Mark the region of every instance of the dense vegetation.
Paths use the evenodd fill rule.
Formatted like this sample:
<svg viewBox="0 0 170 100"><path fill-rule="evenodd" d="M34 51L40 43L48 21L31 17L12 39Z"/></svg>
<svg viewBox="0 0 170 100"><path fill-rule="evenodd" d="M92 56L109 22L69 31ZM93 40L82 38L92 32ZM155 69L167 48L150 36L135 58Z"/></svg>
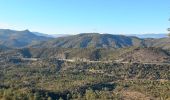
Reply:
<svg viewBox="0 0 170 100"><path fill-rule="evenodd" d="M89 60L96 61L105 61L130 62L159 62L157 63L164 62L169 62L170 60L170 54L169 50L165 50L160 48L156 48L150 47L151 48L141 47L129 47L127 48L113 49L97 48L99 49L93 48L87 48L83 49L77 48L25 48L21 49L7 50L7 51L3 49L0 52L1 59L0 60L3 58L4 59L12 60L14 58L19 58L17 59L24 58L39 58L44 59L48 58L65 59L69 59L77 61L91 61Z"/></svg>
<svg viewBox="0 0 170 100"><path fill-rule="evenodd" d="M131 63L99 62L93 63L95 62L84 62L78 61L74 62L64 61L53 59L43 59L45 60L31 61L23 62L15 64L16 63L1 64L0 71L0 98L6 100L37 100L44 99L53 100L58 99L62 100L63 99L67 100L72 99L87 100L102 99L100 100L116 99L120 100L121 99L128 99L128 98L132 99L137 98L142 100L143 98L148 99L158 99L165 100L170 98L169 92L170 88L170 64L151 64Z"/></svg>

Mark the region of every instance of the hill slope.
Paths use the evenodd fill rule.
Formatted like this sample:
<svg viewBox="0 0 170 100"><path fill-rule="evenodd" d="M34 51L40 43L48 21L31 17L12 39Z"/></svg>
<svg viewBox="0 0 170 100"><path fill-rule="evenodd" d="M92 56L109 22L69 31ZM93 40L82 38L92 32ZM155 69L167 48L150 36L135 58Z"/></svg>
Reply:
<svg viewBox="0 0 170 100"><path fill-rule="evenodd" d="M170 62L170 56L169 52L159 48L153 48L149 47L151 48L138 48L134 49L129 52L127 52L123 54L120 56L118 57L122 60L120 61L133 62L145 62L145 63L149 62L153 62L153 63L157 62L161 63L159 62Z"/></svg>
<svg viewBox="0 0 170 100"><path fill-rule="evenodd" d="M145 45L149 47L157 47L165 49L169 49L170 51L170 38L162 38L158 39L146 39L145 41Z"/></svg>
<svg viewBox="0 0 170 100"><path fill-rule="evenodd" d="M21 31L17 31L6 29L0 29L0 45L3 45L9 47L22 47L29 46L31 44L37 43L41 41L45 41L51 39L43 36L38 36L34 34L28 30Z"/></svg>
<svg viewBox="0 0 170 100"><path fill-rule="evenodd" d="M2 53L0 55L1 56L0 58L4 56L10 58L26 58L24 57L33 58L41 58L45 59L50 58L63 59L82 60L87 61L91 60L92 61L96 60L105 61L127 62L142 62L146 63L151 62L155 63L159 62L161 63L166 62L170 62L170 52L166 50L164 50L160 48L151 48L131 47L127 47L129 48L111 49L106 49L102 48L98 49L94 48L24 48L20 49L6 50Z"/></svg>
<svg viewBox="0 0 170 100"><path fill-rule="evenodd" d="M142 46L143 44L143 40L135 37L131 37L120 35L103 34L95 33L84 33L80 34L66 37L63 37L57 38L53 40L41 43L33 46L34 47L54 47L71 48L119 48L133 46Z"/></svg>

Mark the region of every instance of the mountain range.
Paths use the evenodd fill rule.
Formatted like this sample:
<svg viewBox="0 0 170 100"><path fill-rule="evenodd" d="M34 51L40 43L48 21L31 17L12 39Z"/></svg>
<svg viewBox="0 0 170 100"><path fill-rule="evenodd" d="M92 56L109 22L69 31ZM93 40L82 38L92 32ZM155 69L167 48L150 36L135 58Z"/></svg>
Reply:
<svg viewBox="0 0 170 100"><path fill-rule="evenodd" d="M69 34L49 34L51 35L47 34L38 32L31 32L34 34L38 36L42 36L54 38L63 37L71 35Z"/></svg>
<svg viewBox="0 0 170 100"><path fill-rule="evenodd" d="M54 47L71 48L119 48L131 46L137 46L142 44L143 40L136 37L127 36L119 35L104 34L94 33L84 33L82 34L74 35L70 36L57 38L44 42L38 43L40 44L33 45L33 47Z"/></svg>
<svg viewBox="0 0 170 100"><path fill-rule="evenodd" d="M57 47L66 48L121 48L133 46L142 47L160 47L165 49L169 49L170 47L170 40L168 37L162 38L140 38L133 36L117 35L109 34L89 33L83 33L75 35L68 35L55 38L47 35L43 35L42 33L34 32L30 32L29 30L19 31L12 30L6 29L1 29L0 32L0 47L22 48L25 47L32 47L51 48Z"/></svg>
<svg viewBox="0 0 170 100"><path fill-rule="evenodd" d="M130 34L126 36L135 36L139 38L156 38L154 39L165 38L169 36L165 33L160 33L156 34L152 33L147 33L149 34Z"/></svg>
<svg viewBox="0 0 170 100"><path fill-rule="evenodd" d="M7 29L1 29L0 32L0 45L1 45L14 48L17 47L17 48L20 47L25 47L30 45L31 44L35 44L42 41L46 41L52 38L49 37L41 36L36 35L28 30L20 31L11 30Z"/></svg>

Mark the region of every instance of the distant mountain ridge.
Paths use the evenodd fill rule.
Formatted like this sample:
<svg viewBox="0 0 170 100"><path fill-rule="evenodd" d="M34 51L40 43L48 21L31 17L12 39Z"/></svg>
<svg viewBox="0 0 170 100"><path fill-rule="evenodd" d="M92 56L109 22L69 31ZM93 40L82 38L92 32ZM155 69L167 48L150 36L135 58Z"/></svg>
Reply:
<svg viewBox="0 0 170 100"><path fill-rule="evenodd" d="M8 29L0 29L0 45L6 46L9 47L15 47L13 48L18 47L25 47L30 45L31 44L37 43L42 41L46 41L50 39L51 39L51 38L43 36L38 36L34 34L28 30L21 31L17 31Z"/></svg>
<svg viewBox="0 0 170 100"><path fill-rule="evenodd" d="M34 32L32 33L38 36L43 36L53 38L63 37L70 36L69 34L48 34L36 32Z"/></svg>
<svg viewBox="0 0 170 100"><path fill-rule="evenodd" d="M64 37L57 38L52 40L35 45L32 47L54 47L71 48L119 48L131 46L137 46L142 45L143 40L136 37L133 37L121 35L104 34L94 33L83 33L81 34L75 35Z"/></svg>
<svg viewBox="0 0 170 100"><path fill-rule="evenodd" d="M169 36L165 33L159 33L157 34L151 33L147 34L131 34L126 36L135 36L139 38L156 38L154 39L165 38Z"/></svg>
<svg viewBox="0 0 170 100"><path fill-rule="evenodd" d="M38 36L41 36L53 38L53 36L48 34L37 32L31 32L34 34Z"/></svg>
<svg viewBox="0 0 170 100"><path fill-rule="evenodd" d="M73 35L65 37L61 37L57 38L44 42L38 43L40 44L33 45L33 47L52 47L71 48L121 48L133 46L142 47L159 47L165 49L170 49L170 38L167 37L163 38L140 38L133 36L118 35L108 34L90 33L80 33L82 34Z"/></svg>
<svg viewBox="0 0 170 100"><path fill-rule="evenodd" d="M32 47L51 48L56 48L54 47L61 48L112 48L116 49L117 48L121 48L133 46L142 47L159 47L165 49L170 49L170 38L167 37L163 38L140 38L133 36L117 35L109 34L89 33L83 33L75 35L71 35L63 36L56 38L49 37L48 35L44 35L43 33L32 32L28 31L30 30L18 31L7 29L0 29L0 48L15 48Z"/></svg>

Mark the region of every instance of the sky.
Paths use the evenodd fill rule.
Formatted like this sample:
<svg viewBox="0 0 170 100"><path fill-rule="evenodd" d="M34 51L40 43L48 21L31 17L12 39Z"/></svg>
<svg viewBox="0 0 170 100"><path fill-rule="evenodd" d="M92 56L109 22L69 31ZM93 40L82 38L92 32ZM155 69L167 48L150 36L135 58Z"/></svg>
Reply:
<svg viewBox="0 0 170 100"><path fill-rule="evenodd" d="M166 29L170 26L170 22L168 20L170 17L170 0L0 0L0 29L6 29L23 30L28 29L32 31L40 32L50 34L71 34L95 32L99 33L122 34L135 34L158 33L166 33L167 31Z"/></svg>

